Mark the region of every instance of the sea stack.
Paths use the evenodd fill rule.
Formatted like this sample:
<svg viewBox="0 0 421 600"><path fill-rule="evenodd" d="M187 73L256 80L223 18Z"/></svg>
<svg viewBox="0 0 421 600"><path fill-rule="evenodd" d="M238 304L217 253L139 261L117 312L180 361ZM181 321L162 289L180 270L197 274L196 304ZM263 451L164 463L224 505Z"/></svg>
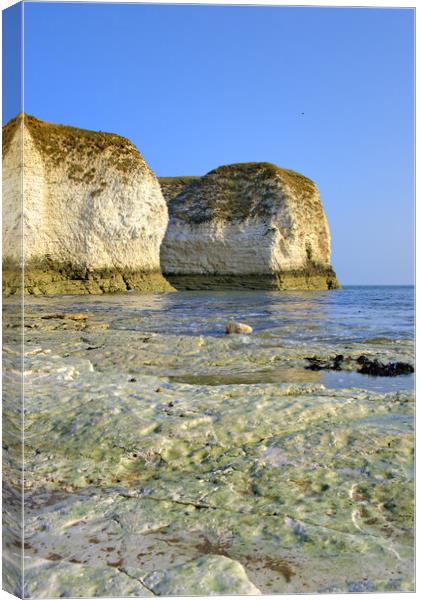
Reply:
<svg viewBox="0 0 421 600"><path fill-rule="evenodd" d="M6 294L16 293L21 287L21 263L25 264L24 292L36 294L79 293L100 293L132 290L147 291L166 291L172 289L160 272L159 250L168 222L168 210L157 179L135 146L127 139L111 133L97 132L44 122L32 116L21 114L3 127L3 289Z"/></svg>
<svg viewBox="0 0 421 600"><path fill-rule="evenodd" d="M257 289L280 290L317 290L337 288L339 284L330 262L330 232L318 189L313 181L298 173L269 163L239 163L220 167L199 178L160 178L161 186L169 206L170 221L161 249L161 266L166 277L178 289Z"/></svg>

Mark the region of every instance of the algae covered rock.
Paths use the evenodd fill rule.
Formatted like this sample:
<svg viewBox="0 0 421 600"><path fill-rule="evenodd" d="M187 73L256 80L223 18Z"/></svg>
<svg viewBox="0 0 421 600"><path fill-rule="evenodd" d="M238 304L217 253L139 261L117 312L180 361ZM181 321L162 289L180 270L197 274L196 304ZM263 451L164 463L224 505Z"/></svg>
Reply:
<svg viewBox="0 0 421 600"><path fill-rule="evenodd" d="M20 264L25 261L25 291L36 294L73 293L100 293L134 289L152 291L164 291L171 288L160 273L159 249L168 221L167 207L157 179L135 146L127 139L111 133L97 132L45 122L22 113L3 127L3 234L4 288L6 293L15 293L21 286ZM24 237L24 255L21 254L22 232Z"/></svg>
<svg viewBox="0 0 421 600"><path fill-rule="evenodd" d="M50 562L47 561L26 573L25 597L34 598L86 597L141 597L154 596L151 592L138 581L130 577L124 573L112 568L95 568L69 563L64 560L58 564L56 557L51 557Z"/></svg>
<svg viewBox="0 0 421 600"><path fill-rule="evenodd" d="M175 286L182 289L211 288L294 289L331 289L339 286L330 262L330 233L318 190L314 182L301 174L266 163L239 163L220 167L199 178L160 178L161 185L168 202L170 221L161 249L161 263L163 271Z"/></svg>
<svg viewBox="0 0 421 600"><path fill-rule="evenodd" d="M208 595L237 594L260 595L258 588L249 580L243 567L240 563L224 556L208 555L168 570L155 572L149 575L144 583L158 595Z"/></svg>
<svg viewBox="0 0 421 600"><path fill-rule="evenodd" d="M220 335L233 307L229 301L224 311L220 294L211 321L200 336L190 334L195 311L185 314L186 333L179 332L174 317L180 310L179 298L127 296L128 310L122 314L120 298L105 297L86 308L87 319L74 320L67 317L81 314L72 297L51 298L44 301L27 299L25 315L25 597L130 596L152 594L250 593L250 581L262 594L413 590L414 447L413 438L414 394L402 384L394 388L382 379L389 393L355 387L327 387L321 371L305 370L308 355L326 362L343 355L343 367L357 369L359 356L376 357L384 363L413 361L412 339L353 341L341 338L333 345L327 330L324 340L306 338L299 344L283 343L285 329L272 327L265 333L251 314L269 306L261 301L240 316L256 328L253 336ZM4 399L4 490L7 501L4 542L6 559L3 572L9 590L19 580L17 555L21 544L11 500L21 483L19 459L22 455L20 420L16 372L21 355L21 326L17 298L6 300L15 309L4 323L4 382L9 392ZM307 322L301 313L293 328L300 333ZM285 303L275 294L266 294L284 310ZM205 295L193 295L198 306L202 306ZM313 305L303 309L313 319ZM107 322L109 329L96 328Z"/></svg>

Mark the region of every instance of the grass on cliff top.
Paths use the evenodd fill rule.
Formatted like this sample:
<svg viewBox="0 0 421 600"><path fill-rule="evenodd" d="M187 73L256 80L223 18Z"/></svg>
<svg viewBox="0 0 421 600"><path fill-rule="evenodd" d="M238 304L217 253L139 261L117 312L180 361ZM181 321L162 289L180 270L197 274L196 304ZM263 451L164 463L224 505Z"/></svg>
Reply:
<svg viewBox="0 0 421 600"><path fill-rule="evenodd" d="M199 176L182 176L180 177L159 177L158 180L160 184L162 192L166 201L170 202L180 194L186 187L202 178Z"/></svg>
<svg viewBox="0 0 421 600"><path fill-rule="evenodd" d="M305 176L295 171L282 168L272 163L264 162L247 162L245 163L237 163L221 166L209 172L207 176L223 175L228 177L239 174L245 176L252 176L259 172L262 179L276 176L280 176L285 185L288 186L295 195L301 195L307 193L313 193L316 187L314 182Z"/></svg>
<svg viewBox="0 0 421 600"><path fill-rule="evenodd" d="M200 178L200 176L173 176L171 177L158 177L158 179L160 183L169 184L175 183L186 184L191 183L191 182Z"/></svg>
<svg viewBox="0 0 421 600"><path fill-rule="evenodd" d="M106 149L111 149L111 154L109 158L115 168L125 173L129 172L136 166L142 166L148 168L142 157L134 145L128 139L113 133L91 131L70 126L55 124L43 121L25 113L21 113L3 127L3 156L7 152L13 135L23 119L25 124L42 156L49 160L56 166L70 159L73 164L73 168L77 168L77 162L81 159L91 160Z"/></svg>
<svg viewBox="0 0 421 600"><path fill-rule="evenodd" d="M174 184L174 195L169 206L171 215L181 219L196 223L201 223L213 221L222 221L240 222L249 218L263 218L273 215L277 205L286 190L298 200L303 201L308 197L312 197L317 191L315 184L308 178L291 170L283 169L270 163L259 162L231 164L219 167L209 172L204 177L193 178L178 190Z"/></svg>
<svg viewBox="0 0 421 600"><path fill-rule="evenodd" d="M270 207L271 201L265 188L265 182L278 176L295 197L311 196L317 189L313 181L307 177L289 169L283 169L269 162L248 162L220 166L203 176L162 177L158 178L167 201L179 200L182 204L186 199L192 212L192 220L196 222L208 221L215 217L225 218L229 220L245 218L250 211L264 215ZM236 179L248 181L256 187L257 194L261 200L258 206L251 208L241 181L236 187ZM209 204L210 212L205 216L199 205L202 199ZM196 196L197 202L193 201Z"/></svg>
<svg viewBox="0 0 421 600"><path fill-rule="evenodd" d="M20 127L22 120L22 113L21 113L15 117L2 127L2 153L4 158L10 146L13 137L14 137L16 130Z"/></svg>
<svg viewBox="0 0 421 600"><path fill-rule="evenodd" d="M289 187L294 194L300 195L304 193L313 193L316 187L313 181L305 176L295 171L282 168L274 164L266 162L248 162L246 163L235 163L218 167L205 175L204 177L222 175L228 177L242 175L246 177L255 176L258 172L261 180L275 176L280 176L285 184ZM187 185L200 179L200 176L177 176L172 177L159 177L159 182L163 184L182 184Z"/></svg>

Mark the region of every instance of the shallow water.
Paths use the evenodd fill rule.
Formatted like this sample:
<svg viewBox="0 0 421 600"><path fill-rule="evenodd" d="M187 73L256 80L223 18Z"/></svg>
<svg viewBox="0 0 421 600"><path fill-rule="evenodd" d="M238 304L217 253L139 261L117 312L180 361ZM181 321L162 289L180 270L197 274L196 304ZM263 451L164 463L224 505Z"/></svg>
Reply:
<svg viewBox="0 0 421 600"><path fill-rule="evenodd" d="M328 292L283 293L241 292L39 298L27 298L25 330L26 530L27 595L32 596L131 595L213 593L263 593L413 590L413 376L375 377L359 374L356 359L361 353L384 362L401 361L413 364L413 287L352 287ZM18 365L18 322L13 300L5 305L5 375ZM338 354L345 356L342 371L309 371L307 357L331 358ZM248 323L255 329L251 335L224 335L225 322L232 319ZM10 438L4 466L13 481L13 442ZM15 406L10 397L5 404L5 419L16 423ZM86 313L86 318L74 320L64 313ZM13 548L12 534L5 541Z"/></svg>
<svg viewBox="0 0 421 600"><path fill-rule="evenodd" d="M276 338L285 343L320 342L328 343L359 342L372 338L413 339L414 329L414 288L410 286L350 286L343 289L319 292L203 292L179 292L175 294L138 294L90 296L64 296L54 301L54 309L88 310L94 313L105 313L114 319L114 328L147 331L177 335L223 335L225 323L231 319L240 319L252 325L255 331L270 338ZM27 301L28 308L40 308L52 305L52 300L46 298Z"/></svg>

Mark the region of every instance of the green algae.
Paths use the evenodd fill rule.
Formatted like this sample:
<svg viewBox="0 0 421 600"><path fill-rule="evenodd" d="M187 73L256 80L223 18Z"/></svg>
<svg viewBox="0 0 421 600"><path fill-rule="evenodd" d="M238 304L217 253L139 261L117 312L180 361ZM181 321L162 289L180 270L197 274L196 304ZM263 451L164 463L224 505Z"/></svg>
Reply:
<svg viewBox="0 0 421 600"><path fill-rule="evenodd" d="M28 579L25 590L25 597L38 598L83 597L113 597L154 596L152 592L140 582L124 573L112 568L93 568L61 561L61 557L52 555L50 566L41 564L28 573Z"/></svg>
<svg viewBox="0 0 421 600"><path fill-rule="evenodd" d="M129 291L152 292L162 292L175 291L170 284L159 271L149 272L141 272L128 269L89 269L84 266L67 263L59 263L46 258L38 261L34 260L26 264L23 272L17 265L3 265L3 295L8 296L18 294L22 292L22 283L25 294L37 296L44 295L120 293Z"/></svg>
<svg viewBox="0 0 421 600"><path fill-rule="evenodd" d="M175 289L180 290L269 290L278 291L338 289L340 286L333 268L310 264L304 269L266 274L245 274L241 275L229 274L182 274L165 272L165 276Z"/></svg>
<svg viewBox="0 0 421 600"><path fill-rule="evenodd" d="M104 313L84 308L87 319L68 319L59 300L50 300L48 314L41 306L29 306L26 313L25 414L26 557L28 596L68 595L105 595L101 572L117 594L135 595L189 593L250 593L252 584L264 593L335 591L387 591L412 589L413 533L413 394L409 392L382 394L360 389L327 389L316 380L300 384L307 354L327 357L339 351L321 343L293 346L279 343L274 330L246 336L207 337L159 334L141 331L141 314L106 318ZM411 343L375 339L362 343L349 343L341 351L352 358L364 353L386 360L410 360L413 350ZM281 369L289 369L288 383L261 381L246 385L230 380L225 385L214 381L216 377ZM7 371L13 369L19 333L10 317L5 334ZM11 456L13 436L6 439L5 478L12 485L20 485ZM14 405L5 400L5 419L18 424ZM200 376L196 381L181 382L190 372ZM214 578L202 579L212 566ZM215 377L211 386L205 377Z"/></svg>
<svg viewBox="0 0 421 600"><path fill-rule="evenodd" d="M249 581L243 567L237 562L226 557L216 556L205 556L169 570L151 573L146 579L146 583L158 595L219 595L227 593L232 594L250 594L255 595L261 592Z"/></svg>

